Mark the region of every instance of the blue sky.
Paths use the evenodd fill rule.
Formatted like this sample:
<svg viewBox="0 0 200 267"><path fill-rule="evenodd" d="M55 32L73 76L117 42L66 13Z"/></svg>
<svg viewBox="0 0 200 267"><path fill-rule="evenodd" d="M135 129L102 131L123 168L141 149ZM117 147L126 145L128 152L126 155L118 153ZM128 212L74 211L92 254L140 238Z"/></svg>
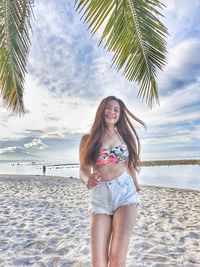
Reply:
<svg viewBox="0 0 200 267"><path fill-rule="evenodd" d="M102 47L98 47L99 33L92 37L74 9L72 1L54 0L40 0L35 3L33 28L34 34L30 51L28 65L28 73L25 86L24 98L26 113L23 117L15 117L0 104L0 160L18 160L25 159L44 160L48 162L78 162L78 148L81 136L88 131L93 120L97 106L103 97L110 95L115 95L123 100L131 111L145 122L148 130L135 126L141 139L142 150L141 156L142 160L194 158L199 158L200 150L200 25L199 13L200 9L200 2L196 0L191 3L185 0L162 1L167 6L163 11L165 17L162 19L169 31L168 41L168 63L163 72L157 72L160 101L160 105L154 105L152 110L143 102L137 98L138 85L127 81L111 67L111 55L104 51Z"/></svg>

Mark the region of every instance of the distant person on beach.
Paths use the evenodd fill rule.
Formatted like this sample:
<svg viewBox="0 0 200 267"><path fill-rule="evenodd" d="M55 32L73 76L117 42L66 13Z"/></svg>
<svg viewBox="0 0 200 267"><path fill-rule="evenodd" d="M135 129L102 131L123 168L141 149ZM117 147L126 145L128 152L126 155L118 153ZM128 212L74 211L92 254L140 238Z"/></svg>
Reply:
<svg viewBox="0 0 200 267"><path fill-rule="evenodd" d="M44 164L42 168L43 170L43 175L47 174L46 173L46 166Z"/></svg>
<svg viewBox="0 0 200 267"><path fill-rule="evenodd" d="M102 100L97 110L95 119L89 133L83 136L80 145L80 179L86 185L89 190L90 216L90 223L91 255L92 267L120 267L126 265L126 260L131 234L136 223L137 213L137 208L140 204L137 192L141 190L137 181L136 172L140 164L139 151L140 153L140 145L138 136L132 124L130 118L145 126L143 122L132 114L121 100L113 96L110 96Z"/></svg>

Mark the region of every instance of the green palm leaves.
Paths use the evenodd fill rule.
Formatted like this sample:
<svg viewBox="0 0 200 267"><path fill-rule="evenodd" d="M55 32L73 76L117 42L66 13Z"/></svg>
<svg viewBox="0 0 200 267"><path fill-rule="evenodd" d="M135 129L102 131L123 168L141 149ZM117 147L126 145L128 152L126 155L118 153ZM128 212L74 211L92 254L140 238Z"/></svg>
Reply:
<svg viewBox="0 0 200 267"><path fill-rule="evenodd" d="M24 79L26 71L26 64L30 41L28 32L31 27L30 24L30 18L33 1L29 0L0 0L0 89L4 104L16 114L20 114L24 113L23 97L23 93Z"/></svg>
<svg viewBox="0 0 200 267"><path fill-rule="evenodd" d="M164 25L160 22L158 18L161 14L158 10L163 6L159 0L76 0L76 9L83 13L84 22L89 24L89 28L93 35L101 26L104 30L100 40L100 43L105 40L104 48L113 53L113 64L117 70L123 69L123 74L125 78L131 81L135 81L139 83L140 87L138 95L147 101L148 105L152 106L153 102L158 100L158 96L156 78L156 68L162 68L166 62L165 58L166 52L166 44L165 39L167 34L167 30Z"/></svg>
<svg viewBox="0 0 200 267"><path fill-rule="evenodd" d="M89 24L89 28L93 34L97 31L100 27L104 29L100 42L105 41L105 48L113 54L113 64L117 70L123 69L123 74L128 80L137 82L141 85L138 95L143 98L146 98L147 103L151 106L154 100L158 100L158 96L156 79L156 68L162 69L165 63L166 47L165 38L167 34L167 30L157 17L162 14L158 11L163 6L159 0L75 0L76 4L77 10L83 13L84 21ZM16 114L20 114L24 113L23 97L24 79L26 71L26 65L28 52L30 44L29 31L31 28L30 22L32 11L33 0L0 0L0 90L4 104Z"/></svg>

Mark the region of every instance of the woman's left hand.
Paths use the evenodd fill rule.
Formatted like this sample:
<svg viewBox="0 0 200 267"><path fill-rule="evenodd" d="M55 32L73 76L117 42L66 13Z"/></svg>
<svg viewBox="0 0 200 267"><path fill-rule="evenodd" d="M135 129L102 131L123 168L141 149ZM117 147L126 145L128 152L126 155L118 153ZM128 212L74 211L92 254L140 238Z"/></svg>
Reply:
<svg viewBox="0 0 200 267"><path fill-rule="evenodd" d="M96 171L95 170L92 174L91 173L87 182L87 185L86 185L88 189L92 189L93 188L99 184L101 180L100 174Z"/></svg>
<svg viewBox="0 0 200 267"><path fill-rule="evenodd" d="M138 185L136 185L136 190L137 192L141 191L141 187Z"/></svg>

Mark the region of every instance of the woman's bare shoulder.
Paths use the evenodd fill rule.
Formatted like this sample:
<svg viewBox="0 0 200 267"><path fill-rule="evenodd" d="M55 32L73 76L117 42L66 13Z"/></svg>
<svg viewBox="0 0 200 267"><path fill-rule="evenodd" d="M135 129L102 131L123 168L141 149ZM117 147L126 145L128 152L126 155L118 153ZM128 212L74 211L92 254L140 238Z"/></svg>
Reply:
<svg viewBox="0 0 200 267"><path fill-rule="evenodd" d="M88 139L90 135L91 134L84 134L81 139L81 145L83 145Z"/></svg>

